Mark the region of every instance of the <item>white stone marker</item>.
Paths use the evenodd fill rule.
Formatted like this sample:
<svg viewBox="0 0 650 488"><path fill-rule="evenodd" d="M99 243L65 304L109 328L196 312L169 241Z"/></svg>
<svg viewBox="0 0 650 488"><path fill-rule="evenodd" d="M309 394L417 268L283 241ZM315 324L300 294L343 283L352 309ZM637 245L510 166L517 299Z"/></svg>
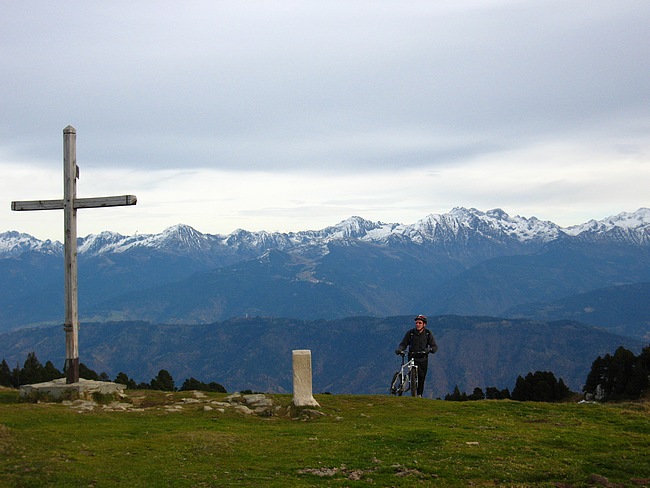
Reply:
<svg viewBox="0 0 650 488"><path fill-rule="evenodd" d="M293 404L296 406L308 406L319 407L318 402L313 398L312 391L312 379L311 350L292 350L293 368L293 391L294 389Z"/></svg>

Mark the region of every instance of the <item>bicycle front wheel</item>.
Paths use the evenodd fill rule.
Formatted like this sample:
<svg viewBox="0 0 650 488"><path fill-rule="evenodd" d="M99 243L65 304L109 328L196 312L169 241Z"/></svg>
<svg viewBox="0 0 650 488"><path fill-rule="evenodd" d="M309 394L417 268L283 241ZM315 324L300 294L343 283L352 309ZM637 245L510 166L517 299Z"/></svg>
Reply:
<svg viewBox="0 0 650 488"><path fill-rule="evenodd" d="M418 374L417 367L415 367L411 369L410 374L410 385L409 385L411 392L411 394L414 398L417 394L418 382Z"/></svg>
<svg viewBox="0 0 650 488"><path fill-rule="evenodd" d="M394 375L391 382L390 389L390 394L393 395L400 395L402 394L401 389L401 375L399 371L394 374Z"/></svg>

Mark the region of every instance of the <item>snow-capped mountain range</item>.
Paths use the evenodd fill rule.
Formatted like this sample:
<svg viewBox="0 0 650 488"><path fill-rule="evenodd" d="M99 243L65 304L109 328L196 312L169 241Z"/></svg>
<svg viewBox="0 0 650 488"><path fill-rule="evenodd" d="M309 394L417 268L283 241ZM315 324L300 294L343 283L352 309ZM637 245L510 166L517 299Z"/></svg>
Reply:
<svg viewBox="0 0 650 488"><path fill-rule="evenodd" d="M563 228L549 221L542 221L534 217L510 216L499 208L483 212L476 209L455 208L447 214L431 214L412 224L374 222L355 216L324 229L285 233L260 231L254 232L239 229L227 235L204 234L184 224L173 225L159 234L143 234L127 236L108 231L78 239L78 255L95 256L110 253L119 253L138 248L153 249L170 253L205 253L231 251L263 252L270 249L285 251L308 247L322 247L332 241L355 240L382 245L393 242L409 242L415 244L441 246L457 245L481 238L498 243L543 244L565 237L571 237L583 240L609 240L639 245L650 245L650 209L642 208L630 213L626 212L598 221L592 220L579 225ZM30 235L13 231L0 233L0 258L16 256L28 251L50 254L60 254L64 251L62 243L48 240L42 241Z"/></svg>
<svg viewBox="0 0 650 488"><path fill-rule="evenodd" d="M645 337L650 320L637 298L650 282L650 209L646 208L567 228L532 217L511 216L499 209L483 212L475 209L457 208L445 214L432 214L412 224L375 223L356 216L324 229L287 233L237 230L228 235L204 234L186 225L175 225L158 234L124 236L108 231L78 239L80 319L88 321L131 320L178 324L209 323L234 317L251 316L291 317L301 319L328 319L363 315L386 316L414 313L507 316L531 316L557 309L557 300L584 304L594 297L613 296L609 291L588 295L574 302L572 297L610 287L627 287L624 292L619 288L614 308L633 312L612 327L631 336ZM0 330L60 322L63 311L63 244L42 240L11 230L0 235ZM580 308L598 310L606 300L598 297L598 303ZM629 297L633 302L622 304L620 297ZM606 316L594 313L580 320ZM607 326L601 319L593 325Z"/></svg>

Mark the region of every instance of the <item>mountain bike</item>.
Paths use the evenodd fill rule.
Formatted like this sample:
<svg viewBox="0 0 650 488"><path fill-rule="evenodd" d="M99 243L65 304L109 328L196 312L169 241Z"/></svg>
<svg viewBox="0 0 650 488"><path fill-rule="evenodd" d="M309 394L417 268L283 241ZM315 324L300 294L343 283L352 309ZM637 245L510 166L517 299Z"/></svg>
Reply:
<svg viewBox="0 0 650 488"><path fill-rule="evenodd" d="M410 391L412 396L417 396L418 376L418 367L412 358L405 362L405 353L401 353L401 365L400 370L395 373L390 384L390 394L400 396L404 393Z"/></svg>

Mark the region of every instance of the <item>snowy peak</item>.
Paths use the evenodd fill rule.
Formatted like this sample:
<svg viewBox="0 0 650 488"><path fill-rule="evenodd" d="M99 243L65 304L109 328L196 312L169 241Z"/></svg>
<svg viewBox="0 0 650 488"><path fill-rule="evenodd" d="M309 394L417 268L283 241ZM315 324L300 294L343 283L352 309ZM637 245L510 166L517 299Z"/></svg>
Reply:
<svg viewBox="0 0 650 488"><path fill-rule="evenodd" d="M184 224L179 224L168 228L159 234L137 234L133 236L124 236L117 233L106 231L96 234L92 234L78 241L78 251L80 255L98 255L108 253L121 253L137 247L143 248L156 249L171 253L200 251L211 247L207 241L209 237Z"/></svg>
<svg viewBox="0 0 650 488"><path fill-rule="evenodd" d="M565 232L569 235L581 240L594 241L607 241L640 245L646 245L650 244L650 209L646 208L641 208L632 213L624 212L604 219L599 221L591 220L585 223L567 228Z"/></svg>
<svg viewBox="0 0 650 488"><path fill-rule="evenodd" d="M117 233L108 231L104 231L99 234L92 234L82 239L78 239L78 254L101 254L109 252L121 252L125 238L125 237Z"/></svg>
<svg viewBox="0 0 650 488"><path fill-rule="evenodd" d="M333 226L323 229L322 234L329 239L342 239L346 238L361 239L378 230L383 230L388 225L380 222L372 222L357 216L353 216Z"/></svg>
<svg viewBox="0 0 650 488"><path fill-rule="evenodd" d="M450 241L459 239L464 240L474 233L489 239L511 239L522 242L534 241L541 243L548 242L557 238L562 232L560 227L550 222L543 222L534 217L529 219L519 216L513 218L501 209L495 209L483 212L473 208L469 209L458 207L446 214L432 214L408 227L408 232L414 240L423 242L428 241Z"/></svg>
<svg viewBox="0 0 650 488"><path fill-rule="evenodd" d="M272 249L284 250L290 248L299 243L300 239L298 239L296 235L277 232L271 233L264 231L252 232L241 229L237 229L222 240L224 245L235 249L245 249L258 251L262 251Z"/></svg>
<svg viewBox="0 0 650 488"><path fill-rule="evenodd" d="M624 212L614 216L611 216L599 221L591 220L585 223L567 228L566 232L571 235L578 235L584 232L608 232L616 228L622 229L639 230L645 230L650 229L650 209L646 208L641 208L634 213Z"/></svg>
<svg viewBox="0 0 650 488"><path fill-rule="evenodd" d="M57 241L53 242L49 240L41 241L31 235L14 231L0 233L0 257L11 257L20 255L26 252L33 251L40 252L46 254L62 254L63 250L63 245Z"/></svg>
<svg viewBox="0 0 650 488"><path fill-rule="evenodd" d="M643 208L631 213L625 212L599 221L593 220L577 226L562 228L551 222L539 220L535 217L511 216L499 208L483 212L474 208L457 207L445 214L431 214L412 224L374 222L355 216L318 231L311 230L292 233L268 232L264 231L254 232L239 229L226 236L203 234L188 225L180 224L165 229L162 233L125 236L108 231L78 239L78 251L80 255L92 256L107 253L120 253L135 248L150 249L177 255L228 253L232 256L259 255L270 249L285 251L325 249L331 241L358 240L386 246L402 243L410 243L444 248L448 251L469 246L485 245L493 247L503 245L512 249L540 245L563 237L592 241L607 241L637 245L650 245L650 209ZM60 242L41 241L31 236L13 231L0 234L0 257L13 257L29 251L62 254L63 246Z"/></svg>
<svg viewBox="0 0 650 488"><path fill-rule="evenodd" d="M154 239L159 249L170 249L178 251L185 250L192 250L209 249L210 245L208 237L204 234L197 231L189 225L181 224L177 224L166 229Z"/></svg>
<svg viewBox="0 0 650 488"><path fill-rule="evenodd" d="M163 231L161 235L163 239L170 239L180 240L186 242L193 242L197 239L200 239L204 237L204 235L200 233L190 226L185 224L178 224L169 227Z"/></svg>

